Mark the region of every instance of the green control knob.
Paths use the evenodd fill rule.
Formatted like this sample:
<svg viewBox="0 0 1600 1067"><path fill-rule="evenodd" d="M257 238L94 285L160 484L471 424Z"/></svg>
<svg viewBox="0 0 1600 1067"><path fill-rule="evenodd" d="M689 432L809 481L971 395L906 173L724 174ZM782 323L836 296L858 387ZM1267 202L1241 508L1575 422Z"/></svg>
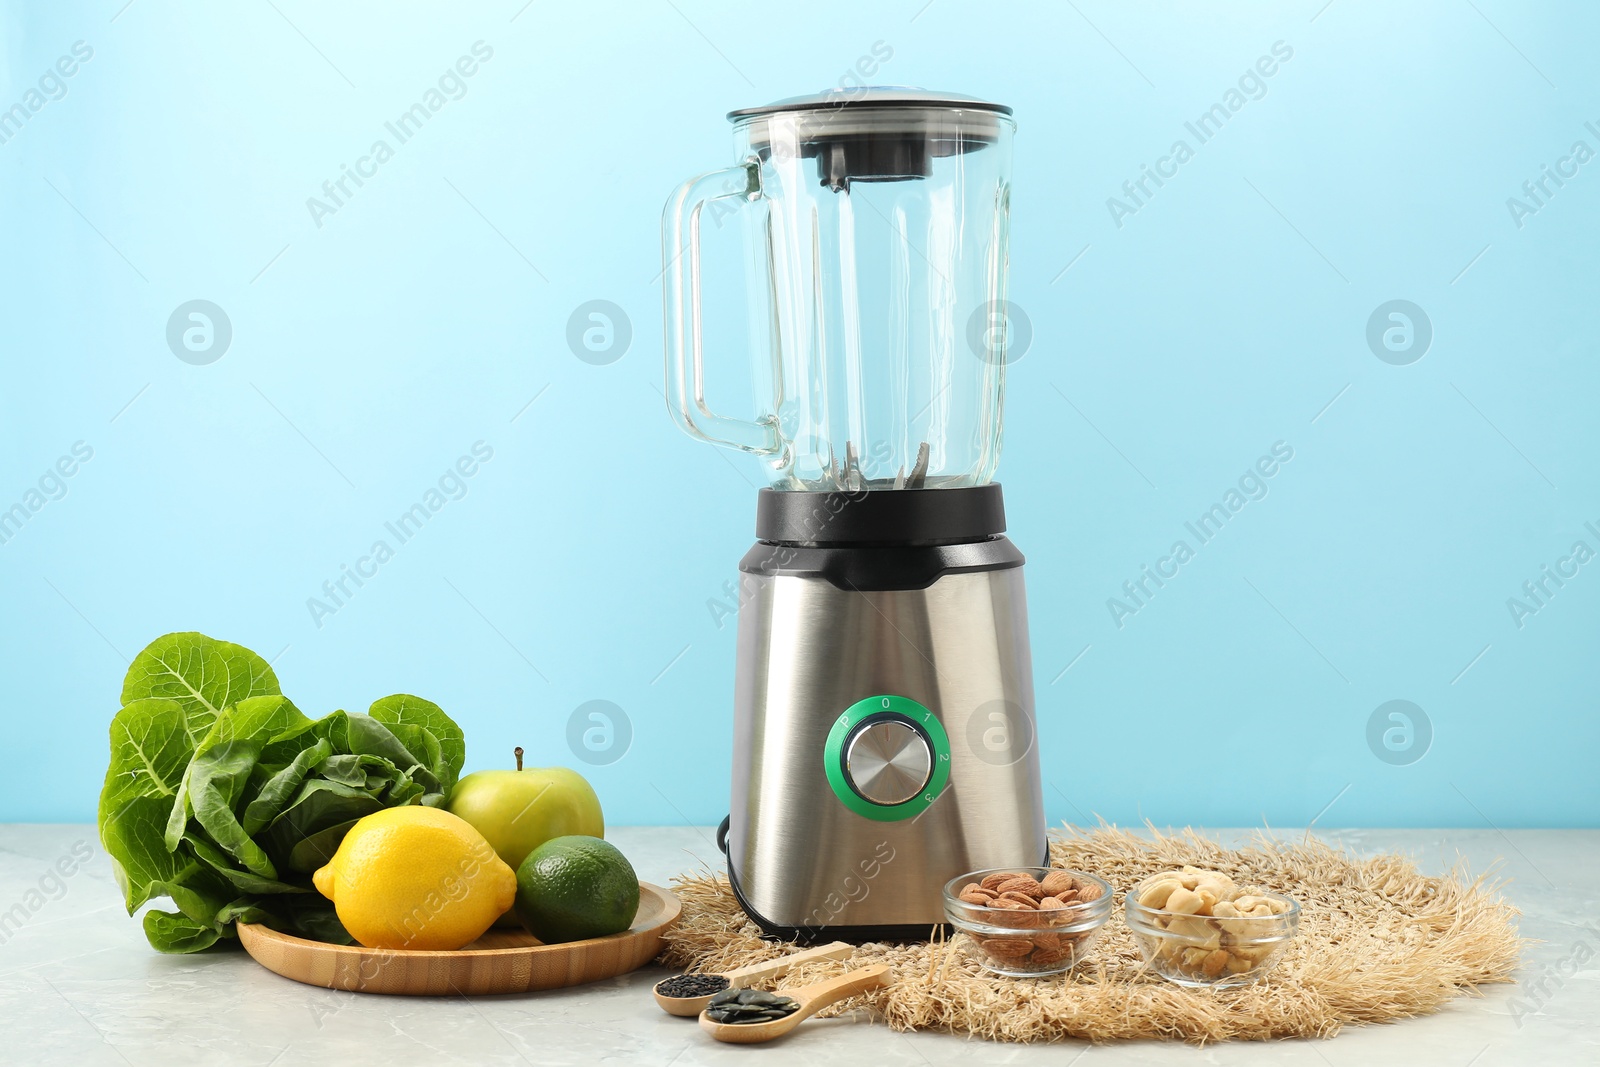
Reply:
<svg viewBox="0 0 1600 1067"><path fill-rule="evenodd" d="M883 694L859 700L834 721L824 751L825 771L835 796L853 812L876 821L896 821L920 815L940 795L948 783L950 764L949 740L943 725L927 708L910 698Z"/></svg>

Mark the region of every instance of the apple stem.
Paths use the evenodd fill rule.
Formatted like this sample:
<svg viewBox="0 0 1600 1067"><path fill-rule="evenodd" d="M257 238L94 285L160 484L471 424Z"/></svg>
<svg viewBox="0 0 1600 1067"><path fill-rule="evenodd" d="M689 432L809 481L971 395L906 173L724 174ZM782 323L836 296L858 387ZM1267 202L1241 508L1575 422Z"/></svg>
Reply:
<svg viewBox="0 0 1600 1067"><path fill-rule="evenodd" d="M523 763L524 749L519 746L513 749L516 763L516 770L520 772L523 768Z"/></svg>

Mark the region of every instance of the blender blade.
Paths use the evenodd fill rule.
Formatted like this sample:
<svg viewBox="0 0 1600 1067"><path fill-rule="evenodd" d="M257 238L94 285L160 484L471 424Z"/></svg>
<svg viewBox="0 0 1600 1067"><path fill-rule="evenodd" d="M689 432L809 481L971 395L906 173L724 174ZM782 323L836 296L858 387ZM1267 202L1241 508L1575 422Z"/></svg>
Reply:
<svg viewBox="0 0 1600 1067"><path fill-rule="evenodd" d="M930 454L930 445L926 442L921 442L911 471L908 476L903 466L897 472L892 484L893 489L924 489Z"/></svg>
<svg viewBox="0 0 1600 1067"><path fill-rule="evenodd" d="M843 488L849 491L859 491L862 487L862 477L856 452L852 441L846 441L845 456L845 464L840 480Z"/></svg>
<svg viewBox="0 0 1600 1067"><path fill-rule="evenodd" d="M930 445L925 441L920 443L916 459L911 472L904 483L906 488L923 488L929 464L930 454Z"/></svg>

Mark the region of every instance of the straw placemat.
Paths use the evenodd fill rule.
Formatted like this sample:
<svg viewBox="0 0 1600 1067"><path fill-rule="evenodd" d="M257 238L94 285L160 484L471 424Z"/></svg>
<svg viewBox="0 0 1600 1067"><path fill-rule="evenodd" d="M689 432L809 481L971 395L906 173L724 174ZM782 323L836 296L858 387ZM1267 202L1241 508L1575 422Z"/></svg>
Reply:
<svg viewBox="0 0 1600 1067"><path fill-rule="evenodd" d="M1483 876L1471 880L1460 867L1444 878L1423 876L1407 858L1386 854L1362 860L1314 838L1285 842L1259 835L1248 848L1230 849L1191 830L1165 835L1103 827L1093 831L1067 831L1050 842L1051 864L1097 874L1118 889L1118 906L1088 958L1070 975L1020 981L991 975L968 957L961 935L916 945L863 944L848 963L825 961L799 966L777 984L794 987L875 962L892 964L895 983L823 1014L865 1005L895 1030L940 1030L1004 1041L1179 1039L1199 1044L1218 1040L1332 1036L1347 1024L1386 1021L1433 1012L1450 999L1485 983L1510 981L1521 947L1513 908ZM1120 895L1146 876L1187 865L1223 871L1237 882L1290 894L1303 906L1299 933L1270 974L1257 984L1222 992L1181 988L1146 970L1122 916ZM687 970L719 972L785 955L794 946L766 941L742 912L722 875L686 875L674 880L684 917L668 937L662 963Z"/></svg>

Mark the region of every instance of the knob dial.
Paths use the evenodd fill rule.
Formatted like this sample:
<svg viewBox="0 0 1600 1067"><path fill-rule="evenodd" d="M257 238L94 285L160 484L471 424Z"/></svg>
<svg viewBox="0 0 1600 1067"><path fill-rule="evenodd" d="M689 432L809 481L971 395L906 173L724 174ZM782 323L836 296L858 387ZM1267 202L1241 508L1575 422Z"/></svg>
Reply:
<svg viewBox="0 0 1600 1067"><path fill-rule="evenodd" d="M905 721L884 720L867 724L852 736L845 751L845 770L854 791L865 799L879 805L898 805L918 796L929 780L933 766L932 750L922 732Z"/></svg>

